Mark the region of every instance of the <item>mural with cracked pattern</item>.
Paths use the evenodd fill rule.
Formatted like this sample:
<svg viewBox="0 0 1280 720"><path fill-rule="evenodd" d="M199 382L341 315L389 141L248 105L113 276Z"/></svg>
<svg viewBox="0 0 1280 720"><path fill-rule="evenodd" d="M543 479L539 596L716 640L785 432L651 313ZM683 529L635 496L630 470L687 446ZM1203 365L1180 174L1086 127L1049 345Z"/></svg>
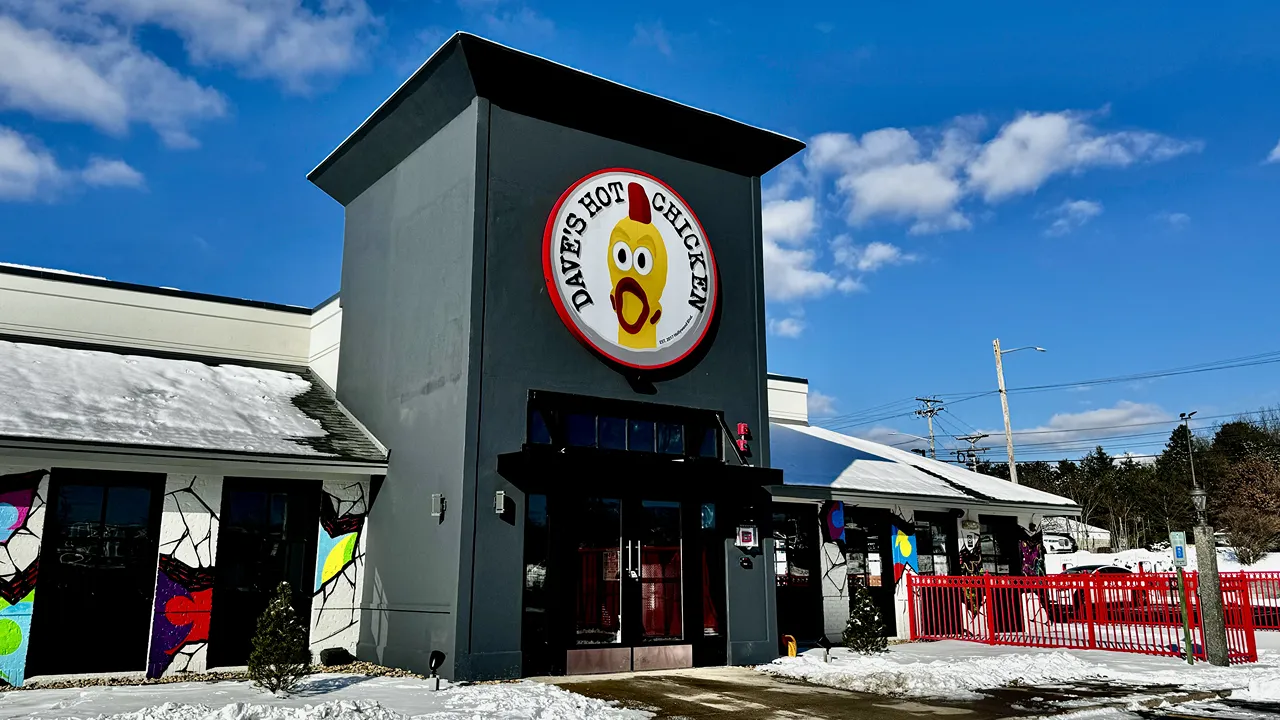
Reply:
<svg viewBox="0 0 1280 720"><path fill-rule="evenodd" d="M364 567L365 541L364 529L369 506L369 483L361 481L324 481L320 512L320 522L310 636L310 643L313 653L328 648L344 648L353 653L358 639L360 604Z"/></svg>
<svg viewBox="0 0 1280 720"><path fill-rule="evenodd" d="M168 475L166 482L160 537L158 567L147 677L156 678L177 673L206 670L216 550L222 483L222 477L182 475Z"/></svg>
<svg viewBox="0 0 1280 720"><path fill-rule="evenodd" d="M41 537L43 529L48 489L48 470L39 469L22 472L0 469L0 681L19 688L24 683L28 646L35 595Z"/></svg>

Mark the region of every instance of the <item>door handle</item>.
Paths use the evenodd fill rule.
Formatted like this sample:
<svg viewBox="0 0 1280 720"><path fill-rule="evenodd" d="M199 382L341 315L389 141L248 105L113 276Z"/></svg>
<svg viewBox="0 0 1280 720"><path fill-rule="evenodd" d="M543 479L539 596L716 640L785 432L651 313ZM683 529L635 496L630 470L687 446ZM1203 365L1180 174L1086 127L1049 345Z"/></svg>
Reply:
<svg viewBox="0 0 1280 720"><path fill-rule="evenodd" d="M638 547L638 541L627 540L626 545L626 556L624 562L629 579L634 580L638 579L639 575L638 566L638 562L633 562L632 547L634 543Z"/></svg>

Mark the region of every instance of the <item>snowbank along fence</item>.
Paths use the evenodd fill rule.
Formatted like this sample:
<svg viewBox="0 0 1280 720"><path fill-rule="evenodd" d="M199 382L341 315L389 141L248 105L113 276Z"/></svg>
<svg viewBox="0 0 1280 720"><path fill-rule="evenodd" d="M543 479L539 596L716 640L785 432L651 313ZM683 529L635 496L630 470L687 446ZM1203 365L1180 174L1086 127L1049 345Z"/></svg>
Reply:
<svg viewBox="0 0 1280 720"><path fill-rule="evenodd" d="M910 576L907 583L911 640L959 639L1008 646L1097 649L1185 658L1183 619L1176 573L1140 573L1111 575L1077 574L1020 577L1004 576ZM1280 629L1280 573L1238 573L1221 573L1221 582L1231 663L1256 662L1255 626ZM1192 652L1196 658L1205 659L1196 573L1186 573ZM1253 605L1270 592L1271 604Z"/></svg>

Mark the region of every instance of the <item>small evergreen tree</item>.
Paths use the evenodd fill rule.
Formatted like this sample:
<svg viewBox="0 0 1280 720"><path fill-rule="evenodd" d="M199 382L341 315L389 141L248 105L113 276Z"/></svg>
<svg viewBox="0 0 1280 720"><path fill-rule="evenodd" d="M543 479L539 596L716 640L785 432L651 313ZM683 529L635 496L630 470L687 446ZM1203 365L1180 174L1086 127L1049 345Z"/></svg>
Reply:
<svg viewBox="0 0 1280 720"><path fill-rule="evenodd" d="M258 620L248 661L249 676L256 684L273 693L290 693L295 689L299 681L310 672L310 657L305 628L300 621L293 607L290 587L287 582L281 582L266 610Z"/></svg>
<svg viewBox="0 0 1280 720"><path fill-rule="evenodd" d="M844 646L858 653L867 654L883 652L887 651L886 628L880 612L866 588L860 585L854 590L851 600L851 613L842 636Z"/></svg>

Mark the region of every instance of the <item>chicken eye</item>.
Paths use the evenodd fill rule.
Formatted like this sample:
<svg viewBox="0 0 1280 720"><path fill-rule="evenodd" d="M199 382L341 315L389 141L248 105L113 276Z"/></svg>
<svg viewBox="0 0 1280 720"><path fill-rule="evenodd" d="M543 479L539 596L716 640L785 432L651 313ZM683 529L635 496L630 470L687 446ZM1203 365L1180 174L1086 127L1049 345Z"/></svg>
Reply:
<svg viewBox="0 0 1280 720"><path fill-rule="evenodd" d="M638 273L647 276L652 271L653 261L651 253L647 248L642 247L636 249L634 255L634 265Z"/></svg>
<svg viewBox="0 0 1280 720"><path fill-rule="evenodd" d="M623 241L619 241L613 246L612 253L613 263L622 271L629 271L632 267L633 261L631 249L627 243Z"/></svg>

